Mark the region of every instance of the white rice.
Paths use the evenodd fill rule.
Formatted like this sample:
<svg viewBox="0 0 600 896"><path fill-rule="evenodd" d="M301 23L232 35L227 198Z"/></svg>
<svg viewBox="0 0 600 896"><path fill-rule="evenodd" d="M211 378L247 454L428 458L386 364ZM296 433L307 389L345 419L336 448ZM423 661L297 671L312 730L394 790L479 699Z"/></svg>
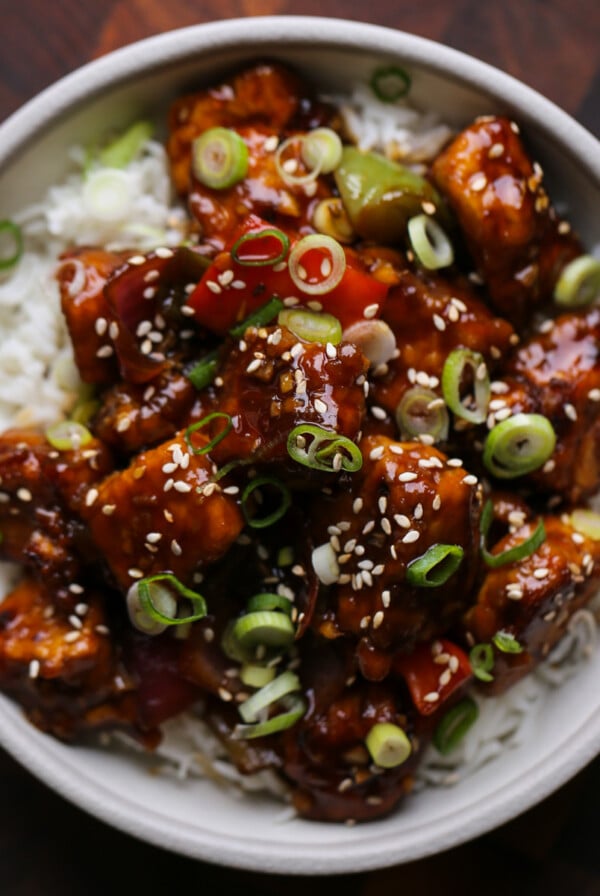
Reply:
<svg viewBox="0 0 600 896"><path fill-rule="evenodd" d="M66 414L75 401L80 384L60 306L59 292L53 276L58 256L71 246L102 245L109 249L149 250L159 245L178 245L185 228L185 214L174 203L164 147L150 140L139 157L119 174L125 198L115 215L97 214L86 199L85 151L79 146L70 153L71 171L63 184L51 188L43 201L22 211L15 219L23 231L26 249L15 271L0 281L0 430L12 425L46 425ZM581 611L572 619L568 633L545 664L499 699L475 697L481 714L467 737L449 756L443 757L430 747L418 772L417 787L450 785L474 772L484 764L530 738L550 692L575 673L583 658L591 653L596 639L596 626L591 611ZM392 106L376 101L369 89L359 87L351 97L331 98L341 110L347 132L362 148L380 150L392 158L417 163L436 155L452 133L430 113L421 113L403 104ZM227 759L226 752L196 710L163 725L164 738L156 754L165 773L182 779L190 775L210 778L238 795L245 791L269 792L282 801L288 798L288 789L273 771L242 776ZM13 564L0 564L0 594L11 586L19 572ZM107 738L114 746L125 741L130 749L136 749L134 742L117 735ZM280 820L290 817L287 809Z"/></svg>

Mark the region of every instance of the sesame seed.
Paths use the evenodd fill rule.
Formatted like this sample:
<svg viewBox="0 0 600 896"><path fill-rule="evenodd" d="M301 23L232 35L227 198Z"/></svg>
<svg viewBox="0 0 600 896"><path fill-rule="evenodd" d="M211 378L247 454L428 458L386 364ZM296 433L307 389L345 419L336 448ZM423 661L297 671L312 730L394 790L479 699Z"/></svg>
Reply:
<svg viewBox="0 0 600 896"><path fill-rule="evenodd" d="M80 618L76 614L71 614L68 618L69 622L74 629L82 629L83 624Z"/></svg>
<svg viewBox="0 0 600 896"><path fill-rule="evenodd" d="M192 490L192 486L188 483L184 481L179 480L174 483L174 489L180 493L187 493Z"/></svg>
<svg viewBox="0 0 600 896"><path fill-rule="evenodd" d="M88 507L92 506L98 498L99 494L98 490L94 488L88 490L85 499L85 505Z"/></svg>
<svg viewBox="0 0 600 896"><path fill-rule="evenodd" d="M492 159L500 157L504 152L505 146L501 143L494 143L490 148L488 152L488 158Z"/></svg>
<svg viewBox="0 0 600 896"><path fill-rule="evenodd" d="M389 590L384 590L381 595L382 604L387 609L390 605L391 599L391 595Z"/></svg>
<svg viewBox="0 0 600 896"><path fill-rule="evenodd" d="M75 613L81 617L85 616L89 609L89 605L83 602L80 602L75 607Z"/></svg>
<svg viewBox="0 0 600 896"><path fill-rule="evenodd" d="M375 523L373 520L369 520L364 526L362 530L362 534L366 535L370 533L374 528L375 527Z"/></svg>
<svg viewBox="0 0 600 896"><path fill-rule="evenodd" d="M369 319L373 318L378 313L379 309L379 304L371 304L365 307L363 314L364 318Z"/></svg>
<svg viewBox="0 0 600 896"><path fill-rule="evenodd" d="M386 411L382 408L378 406L372 406L370 409L372 416L376 419L381 421L386 419L387 415Z"/></svg>
<svg viewBox="0 0 600 896"><path fill-rule="evenodd" d="M107 516L111 516L114 512L116 509L116 505L114 504L105 504L102 508L102 513Z"/></svg>
<svg viewBox="0 0 600 896"><path fill-rule="evenodd" d="M246 369L246 373L253 373L261 367L262 363L262 359L253 359L248 365Z"/></svg>
<svg viewBox="0 0 600 896"><path fill-rule="evenodd" d="M456 322L459 320L460 314L458 310L455 306L451 305L448 309L447 314L448 317L451 322Z"/></svg>
<svg viewBox="0 0 600 896"><path fill-rule="evenodd" d="M410 528L411 524L410 520L406 515L402 514L395 514L394 517L395 522L401 527L406 529Z"/></svg>
<svg viewBox="0 0 600 896"><path fill-rule="evenodd" d="M402 542L408 544L416 542L420 537L420 533L416 530L412 529L405 534L402 539Z"/></svg>
<svg viewBox="0 0 600 896"><path fill-rule="evenodd" d="M438 493L434 498L432 504L432 508L436 511L440 509L441 505L441 497Z"/></svg>
<svg viewBox="0 0 600 896"><path fill-rule="evenodd" d="M110 338L114 340L118 338L119 332L119 327L116 321L111 321L109 328L109 334Z"/></svg>
<svg viewBox="0 0 600 896"><path fill-rule="evenodd" d="M402 473L398 476L398 480L403 483L415 481L418 477L417 473L409 471Z"/></svg>
<svg viewBox="0 0 600 896"><path fill-rule="evenodd" d="M324 414L328 412L328 407L326 403L322 400L317 398L314 403L315 410L319 413Z"/></svg>
<svg viewBox="0 0 600 896"><path fill-rule="evenodd" d="M384 620L384 614L381 610L374 613L373 620L372 624L374 629L378 629Z"/></svg>
<svg viewBox="0 0 600 896"><path fill-rule="evenodd" d="M128 575L132 578L137 579L143 578L143 571L138 568L130 568L128 571Z"/></svg>
<svg viewBox="0 0 600 896"><path fill-rule="evenodd" d="M80 632L77 630L72 630L64 635L63 640L68 643L72 643L80 638Z"/></svg>
<svg viewBox="0 0 600 896"><path fill-rule="evenodd" d="M548 577L551 571L547 568L538 568L532 573L535 578L540 580Z"/></svg>
<svg viewBox="0 0 600 896"><path fill-rule="evenodd" d="M578 532L573 532L571 536L572 541L576 544L580 545L584 543L585 539L583 535L582 535Z"/></svg>
<svg viewBox="0 0 600 896"><path fill-rule="evenodd" d="M404 452L401 446L393 444L389 446L389 449L391 453L398 456L403 454Z"/></svg>
<svg viewBox="0 0 600 896"><path fill-rule="evenodd" d="M362 570L366 570L370 571L373 567L374 566L373 561L372 561L368 559L361 561L358 563L358 567Z"/></svg>
<svg viewBox="0 0 600 896"><path fill-rule="evenodd" d="M32 659L29 664L28 671L29 678L34 679L38 677L40 670L40 663L38 659Z"/></svg>
<svg viewBox="0 0 600 896"><path fill-rule="evenodd" d="M385 514L387 507L388 500L386 496L380 496L378 500L378 507L381 514Z"/></svg>
<svg viewBox="0 0 600 896"><path fill-rule="evenodd" d="M175 556L179 556L183 553L182 549L177 540L173 539L170 544L170 548L172 552Z"/></svg>
<svg viewBox="0 0 600 896"><path fill-rule="evenodd" d="M442 332L446 330L446 321L437 313L433 315L433 322L436 329Z"/></svg>
<svg viewBox="0 0 600 896"><path fill-rule="evenodd" d="M371 571L373 576L377 576L382 575L385 570L385 566L382 564L377 564Z"/></svg>
<svg viewBox="0 0 600 896"><path fill-rule="evenodd" d="M476 476L469 474L470 475L466 475L463 479L464 484L472 486L477 485L478 480Z"/></svg>
<svg viewBox="0 0 600 896"><path fill-rule="evenodd" d="M114 351L111 345L103 345L98 349L96 353L96 357L103 359L113 356Z"/></svg>
<svg viewBox="0 0 600 896"><path fill-rule="evenodd" d="M588 396L589 400L596 402L600 401L600 389L598 388L593 388L595 389L591 389L588 393Z"/></svg>
<svg viewBox="0 0 600 896"><path fill-rule="evenodd" d="M327 342L326 347L326 352L327 356L331 359L335 359L337 356L337 352L336 347L332 344Z"/></svg>
<svg viewBox="0 0 600 896"><path fill-rule="evenodd" d="M442 688L446 686L450 681L452 677L452 673L450 669L446 669L441 675L439 679L439 687Z"/></svg>
<svg viewBox="0 0 600 896"><path fill-rule="evenodd" d="M126 262L130 265L138 266L144 264L146 260L143 255L136 255L130 257Z"/></svg>
<svg viewBox="0 0 600 896"><path fill-rule="evenodd" d="M567 417L573 421L576 421L578 416L576 409L573 404L567 402L564 406L564 412Z"/></svg>
<svg viewBox="0 0 600 896"><path fill-rule="evenodd" d="M376 460L381 459L384 453L384 446L380 445L370 451L369 458L372 460Z"/></svg>
<svg viewBox="0 0 600 896"><path fill-rule="evenodd" d="M16 494L19 499L24 502L30 502L33 496L30 490L24 487L22 487L17 490Z"/></svg>
<svg viewBox="0 0 600 896"><path fill-rule="evenodd" d="M424 213L430 215L434 215L437 209L434 203L430 201L426 200L421 203L421 207Z"/></svg>
<svg viewBox="0 0 600 896"><path fill-rule="evenodd" d="M366 570L359 574L360 576L361 574L364 584L370 587L374 584L373 583L372 577L370 572Z"/></svg>
<svg viewBox="0 0 600 896"><path fill-rule="evenodd" d="M424 702L430 703L434 703L438 701L439 701L439 693L435 692L428 692L423 698Z"/></svg>
<svg viewBox="0 0 600 896"><path fill-rule="evenodd" d="M355 514L358 514L362 509L364 503L362 498L359 497L354 500L352 509Z"/></svg>
<svg viewBox="0 0 600 896"><path fill-rule="evenodd" d="M387 517L382 517L380 524L381 528L385 534L390 535L392 534L392 529L390 521Z"/></svg>
<svg viewBox="0 0 600 896"><path fill-rule="evenodd" d="M365 629L370 625L371 621L371 616L367 615L363 617L362 618L360 622L360 627L361 629Z"/></svg>
<svg viewBox="0 0 600 896"><path fill-rule="evenodd" d="M474 176L471 180L470 185L471 190L475 192L479 192L484 190L487 185L487 179L485 175L481 172Z"/></svg>
<svg viewBox="0 0 600 896"><path fill-rule="evenodd" d="M95 324L95 331L97 335L102 336L105 334L108 328L108 323L106 319L102 317L96 319Z"/></svg>
<svg viewBox="0 0 600 896"><path fill-rule="evenodd" d="M160 258L165 259L171 258L174 254L172 250L166 247L160 247L155 250L155 255Z"/></svg>

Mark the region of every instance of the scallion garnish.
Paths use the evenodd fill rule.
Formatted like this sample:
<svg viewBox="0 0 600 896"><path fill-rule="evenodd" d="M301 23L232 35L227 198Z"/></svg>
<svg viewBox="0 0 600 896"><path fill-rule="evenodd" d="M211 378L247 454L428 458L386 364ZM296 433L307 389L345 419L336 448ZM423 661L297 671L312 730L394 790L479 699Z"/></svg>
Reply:
<svg viewBox="0 0 600 896"><path fill-rule="evenodd" d="M453 413L462 418L477 424L485 421L491 393L490 380L484 357L480 354L464 348L460 348L452 351L447 357L444 364L441 381L444 400ZM469 377L472 391L469 406L461 395L466 373Z"/></svg>
<svg viewBox="0 0 600 896"><path fill-rule="evenodd" d="M365 744L375 764L382 768L394 768L404 763L409 757L412 751L411 743L403 729L396 725L388 722L381 722L374 725L365 738Z"/></svg>
<svg viewBox="0 0 600 896"><path fill-rule="evenodd" d="M445 441L448 437L449 425L449 415L443 399L430 389L418 386L414 386L406 391L397 407L395 415L400 434L403 438L412 440L422 435L431 436L435 442Z"/></svg>
<svg viewBox="0 0 600 896"><path fill-rule="evenodd" d="M591 304L600 294L600 260L588 255L582 255L572 261L563 269L554 289L554 299L558 305L571 307Z"/></svg>
<svg viewBox="0 0 600 896"><path fill-rule="evenodd" d="M587 508L578 508L570 514L570 524L579 532L595 541L600 541L600 514Z"/></svg>
<svg viewBox="0 0 600 896"><path fill-rule="evenodd" d="M470 651L469 658L471 669L475 677L484 682L489 682L493 680L493 675L490 674L494 666L494 655L492 646L488 643L482 643L474 646Z"/></svg>
<svg viewBox="0 0 600 896"><path fill-rule="evenodd" d="M285 139L278 147L274 157L275 168L279 176L285 184L291 187L305 186L314 182L321 172L321 160L317 159L315 164L308 166L308 171L303 171L306 162L303 157L304 145L306 141L306 136L302 134L296 134Z"/></svg>
<svg viewBox="0 0 600 896"><path fill-rule="evenodd" d="M343 149L341 140L338 134L330 128L322 127L314 129L308 133L301 147L301 156L303 161L309 168L314 169L318 168L321 173L325 174L333 172L341 162Z"/></svg>
<svg viewBox="0 0 600 896"><path fill-rule="evenodd" d="M218 366L218 352L215 350L208 354L200 361L186 374L189 379L197 390L202 390L212 382L216 374Z"/></svg>
<svg viewBox="0 0 600 896"><path fill-rule="evenodd" d="M419 262L427 269L434 270L450 266L454 260L454 253L452 244L442 227L432 218L426 214L419 214L409 219L407 224L408 234L411 246Z"/></svg>
<svg viewBox="0 0 600 896"><path fill-rule="evenodd" d="M83 424L70 420L57 422L46 429L46 437L51 446L60 451L71 451L79 449L89 443L93 438L91 433Z"/></svg>
<svg viewBox="0 0 600 896"><path fill-rule="evenodd" d="M341 245L333 238L324 234L312 234L302 238L292 247L288 259L288 268L290 276L296 286L301 292L312 295L323 295L330 292L338 286L344 275L346 268L346 255Z"/></svg>
<svg viewBox="0 0 600 896"><path fill-rule="evenodd" d="M254 231L250 231L242 235L233 246L230 253L233 261L243 266L270 266L278 264L284 260L289 249L289 238L284 232L277 228L264 228Z"/></svg>
<svg viewBox="0 0 600 896"><path fill-rule="evenodd" d="M556 443L556 436L550 421L542 415L519 413L495 425L486 438L483 455L484 466L497 478L514 478L536 470L544 464L553 453Z"/></svg>
<svg viewBox="0 0 600 896"><path fill-rule="evenodd" d="M245 663L241 666L240 673L240 679L246 686L254 688L261 688L270 683L275 678L276 672L274 667L261 665L254 663Z"/></svg>
<svg viewBox="0 0 600 896"><path fill-rule="evenodd" d="M265 721L248 724L240 724L235 727L231 735L233 739L249 739L267 736L290 728L305 714L307 707L303 697L288 695L281 700L285 711L270 718Z"/></svg>
<svg viewBox="0 0 600 896"><path fill-rule="evenodd" d="M261 611L264 610L270 611L275 610L280 610L290 616L292 609L292 604L289 599L281 595L274 593L261 593L250 598L247 604L247 612Z"/></svg>
<svg viewBox="0 0 600 896"><path fill-rule="evenodd" d="M394 65L378 67L373 74L370 81L370 85L375 95L381 102L392 103L407 95L411 86L411 78L404 69Z"/></svg>
<svg viewBox="0 0 600 896"><path fill-rule="evenodd" d="M289 694L300 690L300 682L296 674L288 670L279 675L242 703L237 707L244 722L249 723L258 721L261 713L270 706Z"/></svg>
<svg viewBox="0 0 600 896"><path fill-rule="evenodd" d="M208 453L226 437L233 427L233 421L231 416L226 413L217 411L211 413L197 422L191 425L185 430L184 437L189 448L194 455L203 455ZM194 447L192 440L192 434L206 427L213 419L224 419L226 422L224 429L220 432L205 445L199 448Z"/></svg>
<svg viewBox="0 0 600 896"><path fill-rule="evenodd" d="M272 525L284 516L291 504L291 495L289 490L285 484L276 478L268 476L261 476L254 479L248 484L242 494L241 501L242 511L248 525L252 528L264 528ZM251 495L258 489L266 487L270 487L276 490L280 493L280 502L274 511L263 517L251 516L248 507L248 503Z"/></svg>
<svg viewBox="0 0 600 896"><path fill-rule="evenodd" d="M512 633L502 630L500 630L493 636L492 641L500 652L512 654L519 654L523 652L523 648Z"/></svg>
<svg viewBox="0 0 600 896"><path fill-rule="evenodd" d="M147 634L160 634L166 627L184 625L204 618L208 612L203 596L186 587L172 573L161 573L136 581L129 590L127 597L127 606L130 618L135 627ZM177 601L173 592L188 600L192 605L193 612L188 615L177 615ZM161 584L166 583L168 588Z"/></svg>
<svg viewBox="0 0 600 896"><path fill-rule="evenodd" d="M118 137L106 146L98 155L98 161L102 166L112 168L124 168L136 157L143 146L152 136L153 127L148 121L140 121L133 124Z"/></svg>
<svg viewBox="0 0 600 896"><path fill-rule="evenodd" d="M241 338L249 327L262 327L269 323L280 313L284 306L280 299L274 296L263 305L229 330L230 336L235 339Z"/></svg>
<svg viewBox="0 0 600 896"><path fill-rule="evenodd" d="M443 755L451 753L460 742L478 718L479 712L476 702L470 697L465 697L444 715L433 734L433 743L438 752Z"/></svg>
<svg viewBox="0 0 600 896"><path fill-rule="evenodd" d="M540 520L533 534L521 543L499 554L491 554L486 547L486 541L488 533L493 521L494 511L493 502L488 500L483 509L480 524L481 546L481 553L485 563L491 568L495 568L524 559L532 554L545 541L546 535L543 520Z"/></svg>
<svg viewBox="0 0 600 896"><path fill-rule="evenodd" d="M251 658L258 647L279 649L288 647L293 641L295 636L295 629L288 614L276 611L257 610L239 617L233 624L230 635L233 648L241 656Z"/></svg>
<svg viewBox="0 0 600 896"><path fill-rule="evenodd" d="M438 587L446 582L454 573L460 565L464 556L464 549L458 545L444 544L438 543L429 547L425 553L408 564L406 572L406 577L409 584L416 587L429 588Z"/></svg>
<svg viewBox="0 0 600 896"><path fill-rule="evenodd" d="M248 171L248 149L242 137L234 130L222 127L217 127L209 129L192 142L192 168L194 176L204 185L212 189L220 190L229 188L245 178Z"/></svg>
<svg viewBox="0 0 600 896"><path fill-rule="evenodd" d="M286 327L296 336L308 342L337 345L342 340L342 328L338 319L330 314L297 309L283 309L278 316L278 323Z"/></svg>
<svg viewBox="0 0 600 896"><path fill-rule="evenodd" d="M327 472L337 472L341 470L348 472L355 472L361 468L363 460L360 450L356 444L346 437L334 432L328 431L319 426L311 424L300 424L293 429L288 436L287 449L290 456L297 462L312 469ZM311 441L307 447L307 440Z"/></svg>
<svg viewBox="0 0 600 896"><path fill-rule="evenodd" d="M23 253L23 238L21 228L14 222L10 220L2 220L0 223L0 271L9 270L17 264Z"/></svg>

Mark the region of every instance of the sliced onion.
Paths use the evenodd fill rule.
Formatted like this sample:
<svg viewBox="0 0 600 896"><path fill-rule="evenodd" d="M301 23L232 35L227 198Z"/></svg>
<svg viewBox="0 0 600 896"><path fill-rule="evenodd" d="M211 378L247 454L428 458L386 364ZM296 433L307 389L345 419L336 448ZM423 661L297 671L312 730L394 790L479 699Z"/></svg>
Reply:
<svg viewBox="0 0 600 896"><path fill-rule="evenodd" d="M419 261L425 268L433 270L450 266L454 260L454 254L452 245L443 229L436 221L426 214L419 214L408 221L408 234L412 248Z"/></svg>
<svg viewBox="0 0 600 896"><path fill-rule="evenodd" d="M327 585L334 584L338 580L340 572L336 554L331 544L327 542L312 550L311 560L313 568L317 576L322 584Z"/></svg>
<svg viewBox="0 0 600 896"><path fill-rule="evenodd" d="M341 162L343 149L342 142L338 134L330 128L323 127L315 129L308 133L301 148L302 161L311 169L319 168L320 172L325 174L333 172Z"/></svg>
<svg viewBox="0 0 600 896"><path fill-rule="evenodd" d="M321 234L312 234L299 240L291 249L288 260L289 273L294 283L300 291L313 295L322 295L330 292L340 284L346 269L346 257L342 246L331 237ZM303 261L307 261L308 253L318 253L321 258L318 277L312 277ZM323 273L323 264L327 265L327 272Z"/></svg>
<svg viewBox="0 0 600 896"><path fill-rule="evenodd" d="M416 386L406 391L396 409L396 420L400 433L403 438L411 440L423 435L431 435L436 442L444 441L448 438L449 426L449 417L447 409L441 398L433 391L423 387Z"/></svg>
<svg viewBox="0 0 600 896"><path fill-rule="evenodd" d="M101 169L91 172L84 185L83 194L83 204L91 216L102 221L114 221L125 220L131 212L132 200L132 193L130 180L125 172L115 169Z"/></svg>
<svg viewBox="0 0 600 896"><path fill-rule="evenodd" d="M356 345L374 366L386 363L394 357L397 348L396 337L388 324L381 320L363 320L349 326L343 333L343 339Z"/></svg>
<svg viewBox="0 0 600 896"><path fill-rule="evenodd" d="M138 582L132 585L127 594L126 603L130 621L135 628L148 635L157 635L166 630L167 625L160 622L150 616L142 604L140 596ZM152 601L157 610L166 616L173 617L177 614L177 601L171 592L166 588L154 584L152 591Z"/></svg>

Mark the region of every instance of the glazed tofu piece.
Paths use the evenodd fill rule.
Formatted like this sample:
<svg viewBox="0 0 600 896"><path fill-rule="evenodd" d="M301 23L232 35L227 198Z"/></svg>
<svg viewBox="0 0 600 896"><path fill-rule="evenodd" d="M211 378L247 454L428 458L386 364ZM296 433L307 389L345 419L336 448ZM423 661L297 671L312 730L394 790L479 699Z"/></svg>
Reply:
<svg viewBox="0 0 600 896"><path fill-rule="evenodd" d="M288 461L287 438L293 428L302 423L316 425L354 440L359 432L364 411L364 383L368 362L360 350L351 344L343 342L329 348L320 343L300 341L283 325L265 328L249 328L229 354L216 381L216 405L219 411L231 415L233 429L210 453L219 465L232 460L254 458L258 461ZM215 419L209 434L213 437L223 430L223 419Z"/></svg>
<svg viewBox="0 0 600 896"><path fill-rule="evenodd" d="M357 656L362 675L371 680L380 680L388 674L393 651L409 650L417 643L430 640L447 630L460 619L469 604L479 567L479 520L481 504L480 487L476 478L463 469L459 459L449 458L434 448L415 443L399 443L385 437L370 436L362 439L363 466L361 472L352 475L346 492L330 500L319 497L319 529L321 538L335 553L337 568L337 578L315 623L319 633L330 639L346 634L358 639ZM463 552L460 564L439 587L421 587L407 582L407 567L437 544L458 547Z"/></svg>
<svg viewBox="0 0 600 896"><path fill-rule="evenodd" d="M118 586L126 592L134 582L142 577L169 571L183 582L189 581L192 574L199 566L214 562L223 555L242 530L244 523L238 504L211 479L216 469L208 455L192 454L183 435L179 435L157 447L139 454L125 470L115 472L87 492L82 514L89 526L92 540L104 557Z"/></svg>
<svg viewBox="0 0 600 896"><path fill-rule="evenodd" d="M556 432L557 444L553 454L542 468L530 476L535 487L547 493L559 495L572 505L597 491L600 481L600 309L593 308L587 311L569 313L542 324L540 332L520 346L505 368L507 374L503 379L505 391L495 397L494 411L487 425L495 425L497 412L504 417L521 412L541 414L548 418Z"/></svg>
<svg viewBox="0 0 600 896"><path fill-rule="evenodd" d="M532 553L520 561L489 569L479 591L476 604L466 614L467 635L471 643L490 643L498 632L505 632L514 637L522 649L520 653L506 653L494 647L493 682L485 686L490 693L500 693L521 678L546 657L565 631L572 614L589 600L597 589L600 570L600 542L595 541L575 530L568 517L545 515L543 519L546 535L544 542ZM532 536L539 522L534 519L515 527L494 546L491 554L499 554L516 546Z"/></svg>
<svg viewBox="0 0 600 896"><path fill-rule="evenodd" d="M119 383L103 395L101 407L93 421L93 428L98 437L122 454L130 454L165 440L175 434L181 427L195 400L195 390L190 381L176 366L172 365L164 370L149 384Z"/></svg>
<svg viewBox="0 0 600 896"><path fill-rule="evenodd" d="M117 380L117 366L108 330L113 319L104 294L104 287L111 274L126 260L124 255L105 251L101 249L82 248L72 250L63 255L56 274L60 289L62 308L70 334L77 366L83 381L93 384L104 384Z"/></svg>
<svg viewBox="0 0 600 896"><path fill-rule="evenodd" d="M487 116L478 119L461 133L436 159L432 167L433 180L448 201L456 215L478 273L483 279L493 305L497 311L519 326L530 318L535 308L551 298L554 286L563 267L582 252L581 245L571 232L568 224L559 220L542 185L543 173L539 165L531 160L514 123L505 118Z"/></svg>

